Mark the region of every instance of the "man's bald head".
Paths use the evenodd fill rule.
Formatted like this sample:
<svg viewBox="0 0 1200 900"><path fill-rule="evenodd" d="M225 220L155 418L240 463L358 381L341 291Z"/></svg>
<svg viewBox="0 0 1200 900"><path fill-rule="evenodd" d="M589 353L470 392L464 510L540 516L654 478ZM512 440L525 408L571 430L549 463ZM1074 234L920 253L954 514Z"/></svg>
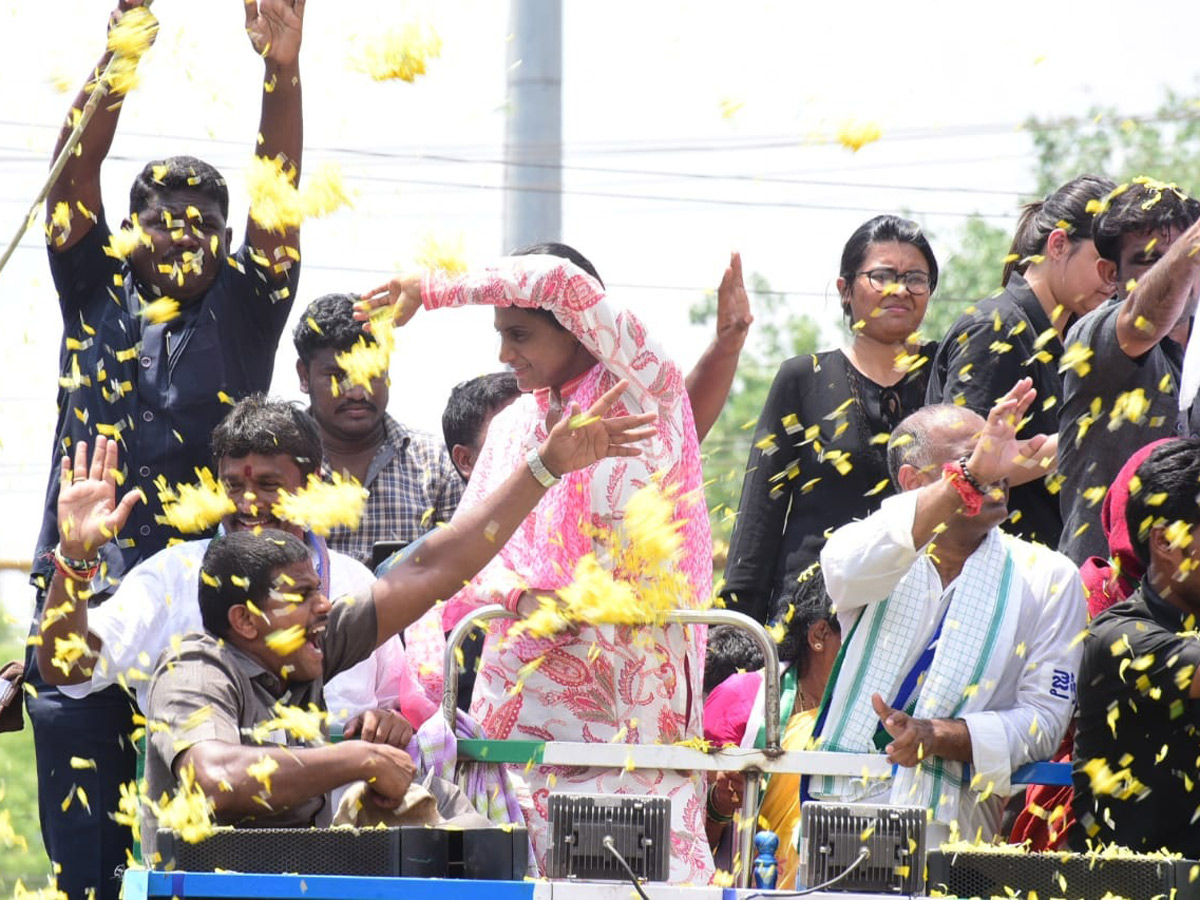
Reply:
<svg viewBox="0 0 1200 900"><path fill-rule="evenodd" d="M889 438L887 453L889 475L898 489L905 490L898 477L901 466L910 465L924 475L938 476L943 465L968 454L985 424L984 419L970 409L950 404L936 404L921 408L901 421Z"/></svg>

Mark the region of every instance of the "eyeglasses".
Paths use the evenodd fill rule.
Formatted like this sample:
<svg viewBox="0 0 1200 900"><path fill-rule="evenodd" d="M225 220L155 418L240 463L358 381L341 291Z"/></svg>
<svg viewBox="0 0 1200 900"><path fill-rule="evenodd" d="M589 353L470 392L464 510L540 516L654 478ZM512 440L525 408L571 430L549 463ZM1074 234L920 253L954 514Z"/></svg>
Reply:
<svg viewBox="0 0 1200 900"><path fill-rule="evenodd" d="M871 286L876 290L883 292L894 291L898 289L898 285L902 284L911 295L924 295L930 291L930 277L928 273L917 270L900 273L890 268L877 268L871 270L859 271L856 275L866 275Z"/></svg>

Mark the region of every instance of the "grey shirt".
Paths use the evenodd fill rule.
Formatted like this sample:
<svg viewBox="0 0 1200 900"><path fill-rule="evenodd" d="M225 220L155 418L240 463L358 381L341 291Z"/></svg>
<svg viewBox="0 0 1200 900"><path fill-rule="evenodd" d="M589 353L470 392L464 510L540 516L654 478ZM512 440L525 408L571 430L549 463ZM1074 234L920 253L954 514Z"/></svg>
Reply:
<svg viewBox="0 0 1200 900"><path fill-rule="evenodd" d="M1179 434L1178 387L1184 349L1168 337L1139 358L1129 358L1119 345L1116 325L1122 302L1114 298L1082 318L1068 333L1065 342L1068 352L1077 342L1091 349L1090 370L1082 377L1073 369L1065 373L1057 467L1063 478L1059 497L1064 526L1058 549L1079 566L1091 556L1108 558L1108 545L1100 520L1103 497L1123 464L1135 451L1151 441ZM1115 407L1125 407L1114 417Z"/></svg>
<svg viewBox="0 0 1200 900"><path fill-rule="evenodd" d="M324 743L328 733L322 722L321 735L309 740L281 728L272 728L265 734L253 734L255 727L277 718L276 706L325 709L323 683L366 658L376 647L378 626L374 602L368 594L342 598L333 604L324 640L323 676L311 682L286 683L231 644L205 633L188 635L177 648L169 648L158 658L147 698L148 741L145 771L149 796L156 802L177 792L179 781L173 767L178 756L195 744L211 740L255 746L315 746ZM300 827L329 825L332 815L326 794L292 808L273 812L266 808L251 821L255 827ZM152 810L142 804L142 845L152 848L158 823Z"/></svg>

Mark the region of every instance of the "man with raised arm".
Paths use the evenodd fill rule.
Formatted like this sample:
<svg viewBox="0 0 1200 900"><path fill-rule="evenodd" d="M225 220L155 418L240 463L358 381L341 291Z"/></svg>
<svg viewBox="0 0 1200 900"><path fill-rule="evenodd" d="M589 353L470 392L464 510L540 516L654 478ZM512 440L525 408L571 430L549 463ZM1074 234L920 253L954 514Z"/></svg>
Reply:
<svg viewBox="0 0 1200 900"><path fill-rule="evenodd" d="M210 798L219 822L229 824L267 817L271 824L304 825L328 823L327 792L349 781L365 777L381 805L396 805L412 777L412 761L393 748L351 742L334 747L308 746L313 740L269 720L280 715L278 706L323 707L323 681L361 660L476 573L500 549L546 491L532 457L481 504L461 513L425 541L422 549L361 592L330 604L304 543L280 531L237 533L210 543L202 565L200 605L207 633L185 637L159 659L148 695L148 789L153 802L174 792L180 781L192 781ZM97 565L99 551L121 528L139 500L133 492L116 501L117 444L100 437L90 461L84 442L61 461L59 507L60 535L47 605L68 617L75 614L90 568ZM536 466L559 476L607 457L638 455L632 443L653 436L653 413L601 419L628 384L621 381L581 417L577 408L558 422L537 451ZM146 840L155 832L152 806L142 831ZM61 654L72 641L69 635L56 644Z"/></svg>
<svg viewBox="0 0 1200 900"><path fill-rule="evenodd" d="M1068 332L1064 343L1076 362L1064 375L1057 467L1063 478L1059 498L1064 528L1057 548L1081 567L1092 555L1106 560L1109 546L1100 522L1103 497L1123 465L1136 450L1156 439L1197 432L1195 417L1179 415L1179 382L1200 286L1200 204L1173 185L1137 177L1113 192L1094 221L1093 234L1102 274L1117 285L1117 296L1080 319Z"/></svg>
<svg viewBox="0 0 1200 900"><path fill-rule="evenodd" d="M227 410L225 403L269 387L275 350L291 307L299 271L298 231L270 232L248 220L244 246L232 251L226 182L212 166L189 156L150 161L133 183L123 237L110 233L101 192L101 169L116 131L123 98L108 96L101 103L49 195L46 219L51 272L58 292L63 327L54 460L97 432L120 441L124 451L123 484L155 498L157 476L171 484L193 480L195 468L208 464L208 436ZM129 844L129 832L111 821L120 785L134 777L134 751L126 737L132 729L129 701L117 690L76 703L47 688L32 665L29 680L38 693L28 703L37 751L41 829L48 854L61 868L57 885L74 900L94 890L99 900L115 900ZM279 162L298 180L302 142L299 60L304 0L250 0L243 5L252 50L263 58L262 114L253 152ZM120 540L105 546L102 564L91 588L95 603L136 564L164 547L175 532L157 521L157 501L138 508ZM53 568L49 556L57 539L57 471L50 474L33 572L40 612ZM75 101L58 143L61 149L77 116L113 54L106 50ZM127 15L144 16L141 0L120 0L109 27ZM71 768L72 757L90 760L88 769Z"/></svg>
<svg viewBox="0 0 1200 900"><path fill-rule="evenodd" d="M1035 458L1045 435L1017 442L1014 431L1037 394L1026 377L997 402L985 421L972 411L953 405L928 406L902 421L889 440L889 471L902 492L884 501L877 513L835 531L820 556L826 582L845 637L833 688L815 729L818 749L863 753L881 751L899 768L888 778L812 777L806 785L813 799L864 800L926 806L939 836L956 833L968 840L989 840L998 832L1004 799L1011 791L1011 772L1027 762L1049 758L1063 737L1071 715L1080 650L1073 642L1085 623L1085 605L1078 571L1063 555L1005 534L998 527L1007 517L1007 478L1023 462Z"/></svg>
<svg viewBox="0 0 1200 900"><path fill-rule="evenodd" d="M145 713L149 677L155 660L179 636L203 628L199 602L201 562L210 541L203 539L175 543L134 567L110 598L93 610L81 602L66 610L49 602L43 611L41 637L36 654L43 677L70 698L81 699L117 683L135 696L139 709ZM325 594L334 597L355 593L375 580L370 571L359 562L330 548L324 538L303 525L280 518L283 503L300 493L320 468L321 445L315 421L293 403L254 395L237 403L211 435L215 475L230 503L220 523L224 534L267 528L290 533L308 546ZM414 680L400 638L395 638L366 660L328 685L326 694L333 721L346 725L346 736L372 736L383 727L402 748L415 730L436 709ZM86 649L71 640L71 635L86 635ZM69 660L57 653L60 646L70 646ZM402 718L387 713L398 709Z"/></svg>

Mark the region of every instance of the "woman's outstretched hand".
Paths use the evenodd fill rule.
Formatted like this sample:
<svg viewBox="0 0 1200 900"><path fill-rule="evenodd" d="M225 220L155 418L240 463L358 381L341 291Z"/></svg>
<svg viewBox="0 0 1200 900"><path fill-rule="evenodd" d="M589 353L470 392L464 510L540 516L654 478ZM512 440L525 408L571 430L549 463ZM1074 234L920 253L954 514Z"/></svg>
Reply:
<svg viewBox="0 0 1200 900"><path fill-rule="evenodd" d="M421 295L421 275L405 275L395 277L388 282L364 293L354 307L354 318L368 323L365 327L369 330L369 321L376 310L391 306L393 324L398 327L407 324L422 306Z"/></svg>
<svg viewBox="0 0 1200 900"><path fill-rule="evenodd" d="M605 414L628 387L628 381L622 380L606 393L585 413L581 414L577 405L572 404L568 414L562 417L552 428L547 439L538 450L543 462L552 475L560 477L567 472L584 468L606 457L635 456L640 454L640 449L631 445L638 441L651 437L657 432L650 425L656 418L655 413L648 413L604 418Z"/></svg>

